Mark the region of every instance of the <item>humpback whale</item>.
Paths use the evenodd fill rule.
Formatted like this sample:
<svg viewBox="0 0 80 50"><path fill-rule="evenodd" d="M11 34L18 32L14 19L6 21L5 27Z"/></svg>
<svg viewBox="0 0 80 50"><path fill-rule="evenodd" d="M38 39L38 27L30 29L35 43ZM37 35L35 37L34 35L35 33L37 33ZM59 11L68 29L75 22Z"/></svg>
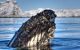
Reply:
<svg viewBox="0 0 80 50"><path fill-rule="evenodd" d="M56 29L55 22L56 15L55 12L53 10L49 10L48 9L44 10L41 12L36 14L38 15L33 16L27 21L23 23L21 27L20 27L18 31L15 32L15 34L11 40L8 45L10 47L19 48L17 49L31 50L51 50L49 49L50 45L50 42L49 44L50 39L54 37L55 27Z"/></svg>

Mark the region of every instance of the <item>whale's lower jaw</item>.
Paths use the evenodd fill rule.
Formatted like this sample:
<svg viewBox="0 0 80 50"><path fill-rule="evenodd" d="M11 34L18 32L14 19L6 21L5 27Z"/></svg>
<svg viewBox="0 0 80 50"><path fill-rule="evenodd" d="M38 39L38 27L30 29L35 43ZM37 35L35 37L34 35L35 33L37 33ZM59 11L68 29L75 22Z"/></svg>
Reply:
<svg viewBox="0 0 80 50"><path fill-rule="evenodd" d="M43 33L37 34L33 37L32 36L31 40L28 41L27 46L28 48L33 47L41 47L43 45L47 45L48 42L49 44L48 36L47 38L44 31Z"/></svg>
<svg viewBox="0 0 80 50"><path fill-rule="evenodd" d="M28 41L25 45L21 47L21 49L24 48L22 49L26 48L32 50L46 50L50 47L48 46L49 44L49 40L47 36L46 37L45 32L41 32L43 33L37 34Z"/></svg>
<svg viewBox="0 0 80 50"><path fill-rule="evenodd" d="M49 42L52 37L53 39L53 34L55 30L51 28L54 28L52 27L50 28L49 28L48 32L50 33L48 33L45 31L44 31L40 33L38 33L40 32L36 33L36 35L31 38L27 43L26 46L29 47L36 47L34 46L38 47L46 45L49 45L50 42Z"/></svg>

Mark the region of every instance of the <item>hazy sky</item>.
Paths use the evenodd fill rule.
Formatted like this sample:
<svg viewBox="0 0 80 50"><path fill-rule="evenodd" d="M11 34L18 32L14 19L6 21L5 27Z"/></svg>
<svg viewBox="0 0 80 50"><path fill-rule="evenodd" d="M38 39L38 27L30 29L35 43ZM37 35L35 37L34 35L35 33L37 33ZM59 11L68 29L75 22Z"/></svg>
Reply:
<svg viewBox="0 0 80 50"><path fill-rule="evenodd" d="M59 9L62 8L60 9L71 8L80 8L80 0L24 0L20 1L22 0L17 0L18 4L25 10L31 9L44 8L55 8Z"/></svg>
<svg viewBox="0 0 80 50"><path fill-rule="evenodd" d="M71 8L69 9L74 8L80 8L80 0L17 0L18 5L24 10L28 10L42 8L49 8L60 9L64 9ZM0 0L0 2L2 1L4 0Z"/></svg>

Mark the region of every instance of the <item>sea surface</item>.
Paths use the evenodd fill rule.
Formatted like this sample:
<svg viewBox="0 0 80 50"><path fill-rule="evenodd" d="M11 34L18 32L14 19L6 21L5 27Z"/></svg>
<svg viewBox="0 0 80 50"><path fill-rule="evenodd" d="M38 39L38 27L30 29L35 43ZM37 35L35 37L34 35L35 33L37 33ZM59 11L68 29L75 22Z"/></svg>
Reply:
<svg viewBox="0 0 80 50"><path fill-rule="evenodd" d="M52 50L80 50L80 18L56 18L55 22L56 24L56 29L54 34L54 38L52 39L50 40L52 41L50 41L52 45L51 46ZM22 23L23 23L29 19L30 18L0 18L0 50L17 50L14 48L8 47L7 45L14 35L17 30L21 27Z"/></svg>

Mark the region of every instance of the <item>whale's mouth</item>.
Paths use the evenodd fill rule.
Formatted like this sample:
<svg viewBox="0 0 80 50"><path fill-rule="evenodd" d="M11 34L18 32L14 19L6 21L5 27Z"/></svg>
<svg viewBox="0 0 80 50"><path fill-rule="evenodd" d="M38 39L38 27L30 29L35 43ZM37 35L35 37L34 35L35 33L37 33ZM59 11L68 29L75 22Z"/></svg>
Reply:
<svg viewBox="0 0 80 50"><path fill-rule="evenodd" d="M38 47L42 45L48 45L50 39L54 37L53 33L54 33L53 29L51 29L54 27L51 27L50 29L49 27L48 33L49 31L48 35L46 31L45 33L45 31L38 34L38 33L34 36L27 42L27 46L30 47Z"/></svg>
<svg viewBox="0 0 80 50"><path fill-rule="evenodd" d="M46 48L50 49L49 46L50 48L49 44L50 46L49 39L50 38L54 37L51 35L53 34L48 34L48 36L44 34L46 33L44 31L43 33L37 34L33 37L32 36L31 40L28 41L27 45L28 49L34 49L34 50L38 49L36 50L40 49L41 50L42 48L46 49Z"/></svg>
<svg viewBox="0 0 80 50"><path fill-rule="evenodd" d="M27 44L28 47L33 47L38 45L40 45L38 44L42 42L42 38L44 38L44 33L39 33L41 34L37 34L30 39ZM44 40L45 42L45 39Z"/></svg>

